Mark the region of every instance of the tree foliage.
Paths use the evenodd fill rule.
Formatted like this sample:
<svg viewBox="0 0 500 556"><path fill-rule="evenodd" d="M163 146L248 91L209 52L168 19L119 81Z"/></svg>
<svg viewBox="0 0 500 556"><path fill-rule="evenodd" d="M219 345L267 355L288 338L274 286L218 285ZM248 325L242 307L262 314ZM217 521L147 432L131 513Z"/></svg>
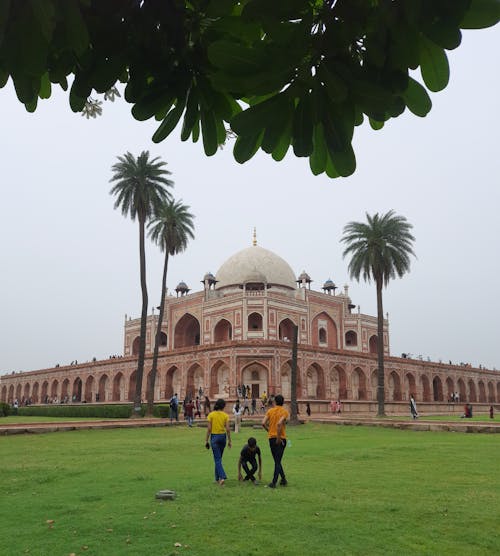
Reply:
<svg viewBox="0 0 500 556"><path fill-rule="evenodd" d="M261 149L280 161L291 147L297 157L308 157L312 173L335 177L353 174L356 163L352 146L353 128L367 119L375 130L407 109L423 118L432 107L428 91L436 92L446 87L450 75L446 52L461 45L461 29L489 27L500 20L500 0L85 0L0 0L0 88L11 77L18 97L30 112L36 109L38 98L48 98L55 83L68 90L71 110L83 111L91 94L108 92L118 81L125 84L125 100L132 104L132 115L139 120L154 118L160 122L152 140L161 142L179 126L182 141L202 139L205 154L212 156L225 141L228 127L237 135L233 157L242 164ZM409 74L420 67L422 82Z"/></svg>

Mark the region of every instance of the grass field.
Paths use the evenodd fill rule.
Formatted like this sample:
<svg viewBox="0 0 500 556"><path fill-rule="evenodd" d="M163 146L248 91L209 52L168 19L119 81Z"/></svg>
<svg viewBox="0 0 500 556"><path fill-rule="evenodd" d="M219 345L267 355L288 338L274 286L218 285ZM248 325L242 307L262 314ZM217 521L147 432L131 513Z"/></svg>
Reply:
<svg viewBox="0 0 500 556"><path fill-rule="evenodd" d="M21 555L195 555L396 555L417 554L440 555L497 555L500 551L500 476L498 472L500 448L499 435L401 431L383 428L310 424L288 429L292 446L287 448L283 462L290 485L272 490L262 486L271 479L272 461L263 431L244 428L234 439L234 447L224 453L224 463L229 479L224 488L213 484L213 459L204 446L204 428L176 427L67 432L0 437L0 555ZM263 451L264 479L258 487L236 481L238 451L251 433L256 436ZM173 489L179 494L174 501L156 501L153 494L160 489Z"/></svg>

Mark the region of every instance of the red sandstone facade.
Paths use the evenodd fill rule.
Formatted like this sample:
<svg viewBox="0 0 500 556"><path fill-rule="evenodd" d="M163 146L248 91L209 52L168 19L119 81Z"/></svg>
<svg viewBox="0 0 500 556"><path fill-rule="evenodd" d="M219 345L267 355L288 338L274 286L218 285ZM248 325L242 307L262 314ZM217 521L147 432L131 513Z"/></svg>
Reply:
<svg viewBox="0 0 500 556"><path fill-rule="evenodd" d="M376 318L354 310L346 286L341 294L335 295L335 286L330 280L324 283L323 292L312 290L310 277L303 272L297 281L287 262L274 254L255 245L241 251L226 261L215 277L208 273L204 278L202 291L191 294L183 282L176 289L177 296L167 296L155 396L156 401L168 401L175 391L181 398L196 394L200 388L211 398L235 398L238 384L249 385L252 396L280 393L289 399L290 393L292 335L294 326L298 325L298 374L297 395L300 400L322 403L334 399L360 404L376 400L377 372L376 342L377 336ZM8 402L29 400L33 403L70 401L103 402L131 401L135 392L139 321L126 318L124 334L124 356L102 361L0 376L0 401ZM403 402L413 393L419 402L446 402L452 393L458 392L461 401L484 403L500 403L500 372L389 356L388 322L383 330L386 359L386 401ZM148 319L146 346L147 354L143 384L144 398L158 316L152 314Z"/></svg>

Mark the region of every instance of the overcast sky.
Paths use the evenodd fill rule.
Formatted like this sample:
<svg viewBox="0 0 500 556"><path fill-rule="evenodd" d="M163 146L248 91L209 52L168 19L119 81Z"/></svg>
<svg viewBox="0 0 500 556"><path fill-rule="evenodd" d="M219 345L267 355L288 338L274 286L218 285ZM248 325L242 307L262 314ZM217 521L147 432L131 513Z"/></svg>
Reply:
<svg viewBox="0 0 500 556"><path fill-rule="evenodd" d="M70 111L66 92L55 90L51 99L40 102L36 114L28 114L16 98L11 84L0 90L1 154L2 159L0 236L1 246L0 300L0 373L44 368L123 353L123 323L126 314L139 317L141 303L138 256L138 226L113 208L109 179L117 156L129 151L137 156L143 149L166 160L175 184L172 195L188 204L196 217L196 238L185 253L171 259L167 286L172 290L182 279L196 292L206 271L216 272L225 260L236 252L251 245L253 226L257 229L258 244L282 256L297 274L306 269L318 290L329 277L340 287L347 283L352 301L366 314L377 314L374 284L350 282L339 241L346 222L366 219L364 214L394 210L414 224L416 260L412 261L411 273L392 282L384 293L384 310L389 313L392 355L408 352L414 356L500 368L500 223L499 60L500 28L466 32L461 47L450 53L451 79L445 91L432 95L433 109L424 120L407 112L376 133L366 124L355 130L356 174L346 179L332 180L311 175L307 159L296 159L291 152L280 164L261 152L243 166L232 160L232 145L207 159L201 144L181 143L178 131L158 146L150 142L157 122L135 122L124 99L104 103L104 115L92 121ZM159 304L163 255L151 244L146 252L150 308Z"/></svg>

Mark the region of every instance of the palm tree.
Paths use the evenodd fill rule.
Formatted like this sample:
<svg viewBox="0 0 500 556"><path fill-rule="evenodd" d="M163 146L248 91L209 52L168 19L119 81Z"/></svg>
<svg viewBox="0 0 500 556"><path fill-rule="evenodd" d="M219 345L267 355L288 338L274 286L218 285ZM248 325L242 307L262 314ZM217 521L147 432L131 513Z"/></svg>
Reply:
<svg viewBox="0 0 500 556"><path fill-rule="evenodd" d="M401 277L410 270L410 255L415 256L412 244L415 238L410 232L412 225L402 216L396 215L393 210L385 214L371 216L367 213L367 222L350 222L344 228L341 241L347 246L342 256L351 255L351 259L348 267L350 277L359 281L361 276L366 281L374 280L377 294L377 322L378 383L377 388L378 416L385 416L384 397L385 399L384 374L383 312L382 293L383 287L388 285L389 280L397 276Z"/></svg>
<svg viewBox="0 0 500 556"><path fill-rule="evenodd" d="M118 156L118 162L112 166L113 175L110 182L116 182L109 193L116 196L114 208L120 208L123 216L130 216L133 221L137 218L139 226L140 279L142 295L142 304L139 348L136 379L136 387L134 397L134 411L137 415L141 409L142 385L144 366L148 297L146 281L145 244L145 223L151 217L158 206L170 199L172 195L164 188L173 186L173 182L166 177L172 173L163 167L167 164L157 158L149 159L149 151L143 151L136 159L129 151L123 156Z"/></svg>
<svg viewBox="0 0 500 556"><path fill-rule="evenodd" d="M152 367L147 387L148 414L153 415L154 387L156 378L159 347L163 320L166 291L166 282L169 258L185 250L190 239L194 239L193 215L189 211L190 207L179 201L171 200L159 207L155 215L148 224L149 236L160 248L165 253L161 292L161 297L155 342Z"/></svg>

